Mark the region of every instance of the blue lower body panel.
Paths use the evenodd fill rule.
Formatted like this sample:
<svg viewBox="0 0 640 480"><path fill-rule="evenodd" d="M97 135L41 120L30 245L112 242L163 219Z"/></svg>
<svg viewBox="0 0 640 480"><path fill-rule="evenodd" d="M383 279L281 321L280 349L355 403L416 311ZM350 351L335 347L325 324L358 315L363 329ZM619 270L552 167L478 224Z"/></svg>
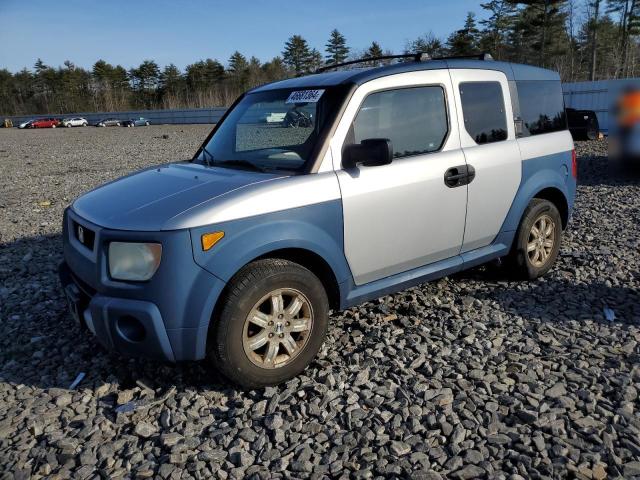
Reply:
<svg viewBox="0 0 640 480"><path fill-rule="evenodd" d="M193 258L191 235L188 230L162 232L137 232L109 230L90 223L67 209L63 226L64 263L60 269L60 277L73 314L80 323L86 323L101 343L109 348L131 355L148 356L169 361L198 360L206 356L207 333L215 304L225 286L225 282L198 265ZM108 271L108 246L111 241L140 241L161 243L163 247L160 265L154 276L146 282L125 282L112 279ZM77 224L82 225L85 231L92 231L96 237L92 245L86 246L78 242L73 228Z"/></svg>
<svg viewBox="0 0 640 480"><path fill-rule="evenodd" d="M65 262L59 267L59 275L72 313L81 327L86 327L105 348L130 356L142 356L170 362L203 359L206 355L206 345L209 323L193 327L167 329L160 310L156 304L150 301L106 296L88 291L87 286L75 277ZM224 285L221 281L219 288L211 290L215 297L211 302L215 302Z"/></svg>
<svg viewBox="0 0 640 480"><path fill-rule="evenodd" d="M148 357L162 360L175 361L175 357L160 313L156 305L150 302L117 298L104 297L96 294L90 301L88 307L83 314L83 319L86 325L92 332L103 346L127 355L137 356L142 353Z"/></svg>

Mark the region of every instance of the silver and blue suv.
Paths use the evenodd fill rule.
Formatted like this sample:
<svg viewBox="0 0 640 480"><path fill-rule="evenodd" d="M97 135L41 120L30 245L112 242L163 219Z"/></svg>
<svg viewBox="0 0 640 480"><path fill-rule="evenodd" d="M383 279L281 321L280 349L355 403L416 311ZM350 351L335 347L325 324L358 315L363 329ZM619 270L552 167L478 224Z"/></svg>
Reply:
<svg viewBox="0 0 640 480"><path fill-rule="evenodd" d="M150 168L99 187L75 200L64 214L64 262L59 270L72 313L103 345L126 354L150 356L174 362L209 358L226 377L247 388L279 383L301 372L316 355L326 334L329 309L341 309L502 257L520 277L533 279L546 273L554 263L573 205L576 186L576 162L571 135L567 129L559 76L554 72L528 66L477 59L416 59L381 67L332 71L277 82L252 89L235 102L191 160Z"/></svg>

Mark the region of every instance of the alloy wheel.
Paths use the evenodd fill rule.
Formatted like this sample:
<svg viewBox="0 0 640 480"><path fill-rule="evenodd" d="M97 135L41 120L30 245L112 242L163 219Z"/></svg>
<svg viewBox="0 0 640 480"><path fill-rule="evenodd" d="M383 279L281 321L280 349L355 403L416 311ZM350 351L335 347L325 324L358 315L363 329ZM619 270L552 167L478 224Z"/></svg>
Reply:
<svg viewBox="0 0 640 480"><path fill-rule="evenodd" d="M243 331L243 347L246 355L253 364L261 368L268 369L280 368L292 362L304 349L311 333L313 325L313 312L310 302L305 295L294 289L284 288L274 290L261 298L251 310L245 320Z"/></svg>
<svg viewBox="0 0 640 480"><path fill-rule="evenodd" d="M527 246L527 256L531 264L535 267L542 267L550 258L554 248L556 232L555 223L549 215L543 214L537 218L530 230Z"/></svg>

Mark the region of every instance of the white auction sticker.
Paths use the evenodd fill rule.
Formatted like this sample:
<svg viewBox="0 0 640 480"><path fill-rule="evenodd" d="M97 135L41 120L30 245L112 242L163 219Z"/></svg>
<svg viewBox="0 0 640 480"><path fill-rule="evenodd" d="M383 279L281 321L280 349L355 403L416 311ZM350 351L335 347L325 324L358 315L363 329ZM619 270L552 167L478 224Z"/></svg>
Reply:
<svg viewBox="0 0 640 480"><path fill-rule="evenodd" d="M287 104L294 103L317 103L323 94L325 90L321 89L315 90L309 90L293 91L289 96L286 101Z"/></svg>

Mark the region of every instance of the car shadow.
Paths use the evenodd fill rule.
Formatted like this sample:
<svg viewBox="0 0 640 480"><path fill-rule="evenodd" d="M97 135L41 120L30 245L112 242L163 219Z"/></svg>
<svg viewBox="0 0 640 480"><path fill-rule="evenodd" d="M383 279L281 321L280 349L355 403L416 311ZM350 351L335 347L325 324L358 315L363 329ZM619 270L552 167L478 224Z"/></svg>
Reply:
<svg viewBox="0 0 640 480"><path fill-rule="evenodd" d="M559 268L559 264L567 261L568 256L559 259L555 267L543 277L533 281L515 280L505 268L491 264L455 274L450 278L455 282L465 282L474 291L469 295L478 300L495 302L504 313L552 324L560 324L573 321L593 321L608 324L640 325L640 291L624 286L614 286L604 282L575 283L564 276L568 269L566 264ZM615 316L614 320L610 320L611 311Z"/></svg>

